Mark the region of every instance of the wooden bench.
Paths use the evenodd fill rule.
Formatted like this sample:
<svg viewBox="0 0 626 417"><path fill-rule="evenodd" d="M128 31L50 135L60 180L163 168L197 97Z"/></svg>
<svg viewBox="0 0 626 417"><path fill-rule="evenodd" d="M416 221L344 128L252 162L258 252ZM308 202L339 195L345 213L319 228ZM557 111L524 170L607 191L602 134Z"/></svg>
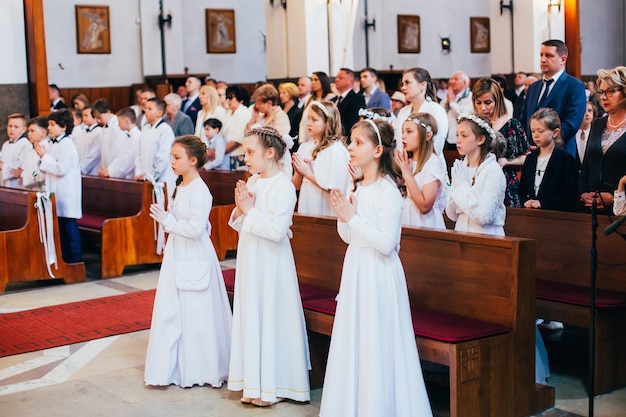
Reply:
<svg viewBox="0 0 626 417"><path fill-rule="evenodd" d="M534 242L526 239L493 237L445 231L405 228L402 234L400 255L406 274L418 349L422 360L449 367L450 407L452 417L467 416L524 416L554 405L554 388L535 385L534 308ZM338 290L346 246L337 235L335 219L294 215L292 242L307 324L313 367L311 378L313 387L322 380L329 340L324 340L314 334L331 335L336 303L334 297Z"/></svg>
<svg viewBox="0 0 626 417"><path fill-rule="evenodd" d="M234 192L237 181L242 180L246 181L250 174L246 171L233 171L205 170L203 169L199 171L201 177L207 185L213 197L213 207L234 204Z"/></svg>
<svg viewBox="0 0 626 417"><path fill-rule="evenodd" d="M238 233L228 225L231 213L235 206L234 204L228 204L230 205L212 206L209 218L211 225L211 239L217 254L218 260L224 260L228 251L237 249L238 241Z"/></svg>
<svg viewBox="0 0 626 417"><path fill-rule="evenodd" d="M79 227L84 232L97 234L101 242L101 278L117 277L122 274L125 266L160 263L163 255L157 255L156 250L157 244L155 240L155 223L149 215L149 208L152 203L153 187L151 183L120 179L102 178L91 176L82 176L83 218L78 221Z"/></svg>
<svg viewBox="0 0 626 417"><path fill-rule="evenodd" d="M0 187L0 293L4 292L6 285L10 282L30 281L51 279L47 268L45 250L40 240L38 217L36 206L36 193L32 192ZM71 264L64 263L61 253L61 248L54 196L52 197L54 236L57 261L57 269L53 264L50 268L56 278L62 278L65 283L83 282L86 278L85 266L83 262Z"/></svg>
<svg viewBox="0 0 626 417"><path fill-rule="evenodd" d="M507 208L505 231L507 235L535 239L537 244L536 275L537 316L585 328L590 326L590 270L591 218L589 214L515 208ZM606 216L598 216L599 225L597 239L598 267L597 272L595 326L595 388L596 394L612 390L626 385L626 265L626 242L615 233L607 237L602 231L611 223Z"/></svg>

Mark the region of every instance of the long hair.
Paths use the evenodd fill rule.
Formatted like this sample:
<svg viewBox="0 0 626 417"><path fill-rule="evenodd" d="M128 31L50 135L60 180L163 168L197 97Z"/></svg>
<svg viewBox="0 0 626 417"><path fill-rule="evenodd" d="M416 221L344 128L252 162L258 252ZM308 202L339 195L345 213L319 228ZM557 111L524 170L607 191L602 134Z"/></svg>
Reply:
<svg viewBox="0 0 626 417"><path fill-rule="evenodd" d="M176 137L172 145L177 144L184 148L189 158L195 157L197 160L195 167L198 170L203 167L206 162L207 158L206 152L207 148L205 144L201 139L194 135L186 135L182 136ZM183 179L182 175L177 176L176 184L177 188L173 192L172 199L174 199L176 195L178 186L182 183Z"/></svg>
<svg viewBox="0 0 626 417"><path fill-rule="evenodd" d="M435 153L433 139L438 130L436 119L430 113L413 113L406 119L404 123L413 123L417 129L418 137L418 146L417 155L414 155L416 166L413 175L415 175L420 172L433 153ZM428 129L429 127L432 134L430 138L428 138Z"/></svg>
<svg viewBox="0 0 626 417"><path fill-rule="evenodd" d="M200 89L201 94L205 94L207 101L203 108L207 113L207 115L213 113L220 105L219 96L216 89L214 87L207 85L203 85Z"/></svg>
<svg viewBox="0 0 626 417"><path fill-rule="evenodd" d="M548 130L553 131L559 128L559 134L554 136L554 141L556 146L560 148L564 148L564 142L560 134L561 128L561 122L557 112L551 108L540 108L532 115L529 121L529 126L532 119L544 124L544 125Z"/></svg>
<svg viewBox="0 0 626 417"><path fill-rule="evenodd" d="M316 72L312 73L317 76L320 82L322 89L321 96L318 100L325 100L328 95L332 92L330 79L326 73L321 71Z"/></svg>
<svg viewBox="0 0 626 417"><path fill-rule="evenodd" d="M404 71L403 75L410 74L418 83L426 82L426 86L425 97L429 98L433 101L439 101L436 97L436 93L437 89L433 81L429 72L425 69L416 67Z"/></svg>
<svg viewBox="0 0 626 417"><path fill-rule="evenodd" d="M314 160L318 153L331 145L336 141L340 141L345 144L345 141L342 132L341 116L335 104L329 101L319 101L309 106L309 113L313 112L325 121L325 130L316 148L312 151L312 156ZM318 103L326 109L326 113L315 104Z"/></svg>
<svg viewBox="0 0 626 417"><path fill-rule="evenodd" d="M496 80L489 78L481 78L472 86L472 101L474 105L474 110L476 114L478 111L475 102L480 96L487 93L491 93L494 99L495 104L494 113L494 117L498 118L506 114L507 112L503 94L500 85Z"/></svg>
<svg viewBox="0 0 626 417"><path fill-rule="evenodd" d="M485 125L490 127L493 132L493 129L490 120L486 117L482 115L477 114L473 114L468 116L468 118L459 118L457 125L465 123L469 126L473 134L477 137L481 136L485 137L485 141L480 145L480 154L479 165L484 161L487 155L492 149L494 140L487 129L479 125L476 121L472 120L472 118L477 118L481 120ZM497 139L497 133L496 136L496 141Z"/></svg>
<svg viewBox="0 0 626 417"><path fill-rule="evenodd" d="M406 198L407 191L400 167L394 160L393 155L395 149L394 128L390 123L379 120L363 120L355 124L352 129L353 130L358 128L363 130L368 138L376 145L379 146L379 136L371 123L375 124L380 135L380 144L383 150L379 160L378 172L384 176L389 176L396 184L402 196ZM364 179L361 177L353 180L355 190L358 183Z"/></svg>

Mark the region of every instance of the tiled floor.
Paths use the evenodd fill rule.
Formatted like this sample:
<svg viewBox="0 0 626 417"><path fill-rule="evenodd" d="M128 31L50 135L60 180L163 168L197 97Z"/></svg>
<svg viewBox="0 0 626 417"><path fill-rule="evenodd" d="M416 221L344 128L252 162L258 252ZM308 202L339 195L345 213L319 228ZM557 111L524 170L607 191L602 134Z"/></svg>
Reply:
<svg viewBox="0 0 626 417"><path fill-rule="evenodd" d="M143 367L148 336L148 330L42 351L0 358L0 416L38 417L95 416L117 417L134 416L206 416L210 417L267 416L313 417L319 414L321 390L312 391L312 400L309 404L281 403L266 409L239 403L240 394L223 388L197 387L186 390L172 386L165 388L148 388L143 385ZM146 289L156 288L158 270L130 273L118 279L103 280L91 279L85 283L69 285L13 284L0 298L0 313L22 310ZM565 370L554 374L550 381L556 388L557 401L556 408L540 413L541 417L571 417L587 414L588 405L583 379ZM626 416L626 388L596 398L595 417ZM444 403L437 399L432 403L437 417L449 416ZM233 266L233 260L223 262L224 266Z"/></svg>

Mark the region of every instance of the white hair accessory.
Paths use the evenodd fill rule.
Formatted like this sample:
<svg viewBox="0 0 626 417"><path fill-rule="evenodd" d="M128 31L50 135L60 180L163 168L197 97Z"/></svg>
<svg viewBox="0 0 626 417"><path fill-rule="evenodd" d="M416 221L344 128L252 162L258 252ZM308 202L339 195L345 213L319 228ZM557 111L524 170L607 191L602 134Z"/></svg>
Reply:
<svg viewBox="0 0 626 417"><path fill-rule="evenodd" d="M370 120L379 120L394 124L393 123L395 119L393 115L389 117L383 116L370 110L361 108L363 109L359 109L358 114L360 116Z"/></svg>
<svg viewBox="0 0 626 417"><path fill-rule="evenodd" d="M418 119L416 118L412 118L414 119L407 119L407 121L411 121L412 122L419 126L423 127L428 133L432 133L432 127L429 125L427 125Z"/></svg>
<svg viewBox="0 0 626 417"><path fill-rule="evenodd" d="M488 124L482 119L473 114L467 113L463 113L458 116L457 123L464 119L468 120L473 122L488 133L492 140L496 141L496 134L492 127Z"/></svg>
<svg viewBox="0 0 626 417"><path fill-rule="evenodd" d="M377 126L373 121L369 119L365 119L364 121L370 124L374 129L377 136L378 142L379 145L382 146L382 142L380 132Z"/></svg>
<svg viewBox="0 0 626 417"><path fill-rule="evenodd" d="M330 114L327 108L320 102L316 100L311 102L311 106L313 106L317 107L323 112L327 119L329 116L330 118Z"/></svg>

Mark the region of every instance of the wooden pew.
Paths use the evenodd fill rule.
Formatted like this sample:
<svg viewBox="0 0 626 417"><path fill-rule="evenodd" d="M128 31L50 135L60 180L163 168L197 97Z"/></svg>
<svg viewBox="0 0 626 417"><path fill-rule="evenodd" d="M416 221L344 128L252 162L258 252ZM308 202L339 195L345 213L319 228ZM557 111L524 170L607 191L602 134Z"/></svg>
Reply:
<svg viewBox="0 0 626 417"><path fill-rule="evenodd" d="M412 228L404 228L402 235L400 256L405 269L418 348L422 360L449 367L451 417L470 416L524 416L554 405L554 389L534 384L535 361L534 332L534 242L526 239L489 237L480 235ZM312 387L320 383L326 361L328 342L314 333L331 336L335 305L334 296L338 290L346 246L337 235L335 219L294 215L292 244L310 338L311 356L314 368L311 375ZM331 292L331 296L313 295L307 300L302 286L310 286ZM466 340L452 341L446 340L460 332ZM480 336L481 329L491 329L492 335Z"/></svg>
<svg viewBox="0 0 626 417"><path fill-rule="evenodd" d="M229 250L236 250L238 243L238 233L228 225L231 213L235 206L234 204L228 204L230 205L213 206L210 213L209 218L211 225L211 239L216 251L217 256L219 260L225 259L226 255Z"/></svg>
<svg viewBox="0 0 626 417"><path fill-rule="evenodd" d="M582 213L573 213L517 208L507 208L505 231L507 235L535 239L537 243L536 270L537 282L537 317L564 322L571 325L588 328L590 321L590 271L591 215ZM598 216L597 252L598 258L595 327L595 390L597 395L626 385L626 333L624 329L626 318L626 243L617 233L607 236L602 232L610 223L606 215Z"/></svg>
<svg viewBox="0 0 626 417"><path fill-rule="evenodd" d="M94 233L99 236L101 243L101 278L108 278L120 276L123 272L125 266L160 263L163 255L156 255L155 224L149 213L149 208L152 202L153 188L152 183L110 178L100 178L92 176L83 176L82 183L83 217L78 223L81 230L87 233Z"/></svg>
<svg viewBox="0 0 626 417"><path fill-rule="evenodd" d="M12 282L42 280L51 279L46 264L45 250L40 240L37 210L35 207L36 193L32 192L0 187L0 293L4 292L7 283ZM61 253L61 248L54 196L52 198L54 234L57 263L57 268L51 265L51 270L56 278L63 279L65 283L83 282L86 278L85 266L83 262L71 264L64 263Z"/></svg>
<svg viewBox="0 0 626 417"><path fill-rule="evenodd" d="M246 181L250 174L246 171L233 171L205 170L203 169L199 171L201 177L207 185L213 197L213 207L225 205L234 204L234 191L236 183L239 179Z"/></svg>

